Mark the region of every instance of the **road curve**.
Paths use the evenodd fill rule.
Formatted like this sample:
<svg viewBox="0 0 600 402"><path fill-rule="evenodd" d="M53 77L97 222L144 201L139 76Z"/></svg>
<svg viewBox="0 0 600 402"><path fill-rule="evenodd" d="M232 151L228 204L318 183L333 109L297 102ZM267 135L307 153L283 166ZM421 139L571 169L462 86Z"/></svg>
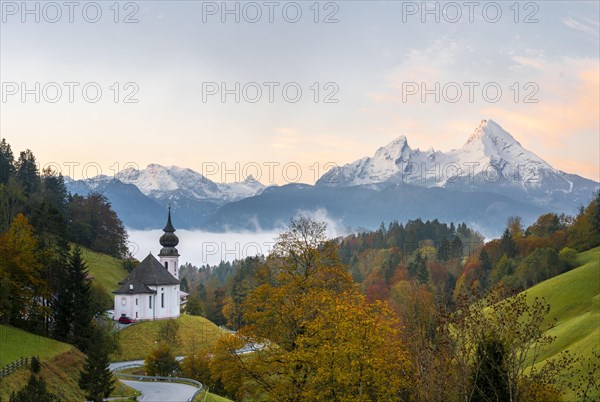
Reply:
<svg viewBox="0 0 600 402"><path fill-rule="evenodd" d="M121 382L141 392L142 396L138 398L139 401L148 402L187 402L194 394L197 390L197 388L192 386L178 383L156 382L142 382L125 380L121 380Z"/></svg>
<svg viewBox="0 0 600 402"><path fill-rule="evenodd" d="M139 401L148 402L187 402L199 388L185 384L166 382L159 382L137 381L121 379L121 382L141 392L142 396L138 398ZM109 368L114 371L124 367L134 365L143 366L145 360L134 360L136 361L115 362L110 364ZM176 359L181 360L181 356Z"/></svg>

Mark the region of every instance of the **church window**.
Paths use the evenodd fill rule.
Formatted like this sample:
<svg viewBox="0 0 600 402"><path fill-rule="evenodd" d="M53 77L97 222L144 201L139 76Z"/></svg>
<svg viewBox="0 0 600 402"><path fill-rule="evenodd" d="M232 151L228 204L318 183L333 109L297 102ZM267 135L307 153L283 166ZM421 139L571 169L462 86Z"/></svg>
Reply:
<svg viewBox="0 0 600 402"><path fill-rule="evenodd" d="M164 293L161 293L161 307L164 308L165 306L165 300Z"/></svg>
<svg viewBox="0 0 600 402"><path fill-rule="evenodd" d="M138 300L140 299L136 298L135 300L136 306L139 305Z"/></svg>
<svg viewBox="0 0 600 402"><path fill-rule="evenodd" d="M152 295L150 295L149 298L149 308L152 309Z"/></svg>
<svg viewBox="0 0 600 402"><path fill-rule="evenodd" d="M168 271L168 261L165 261L165 267Z"/></svg>

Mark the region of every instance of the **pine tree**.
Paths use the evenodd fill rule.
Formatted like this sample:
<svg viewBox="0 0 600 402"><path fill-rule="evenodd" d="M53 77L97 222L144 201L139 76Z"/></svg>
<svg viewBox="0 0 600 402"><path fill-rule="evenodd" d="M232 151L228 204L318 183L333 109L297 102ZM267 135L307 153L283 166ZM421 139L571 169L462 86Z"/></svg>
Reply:
<svg viewBox="0 0 600 402"><path fill-rule="evenodd" d="M77 246L72 251L69 257L63 287L58 296L57 301L55 323L55 335L58 339L71 342L84 352L86 351L91 339L93 313L92 308L92 296L91 285L87 277L87 265L83 262L81 249Z"/></svg>
<svg viewBox="0 0 600 402"><path fill-rule="evenodd" d="M16 163L16 177L18 181L23 187L26 196L30 197L33 193L37 192L40 186L40 179L36 159L32 152L29 150L21 152L19 158Z"/></svg>
<svg viewBox="0 0 600 402"><path fill-rule="evenodd" d="M449 259L450 255L450 243L447 238L448 237L444 236L437 251L437 259L441 261L446 261Z"/></svg>
<svg viewBox="0 0 600 402"><path fill-rule="evenodd" d="M80 373L79 382L79 387L86 392L86 399L93 402L100 402L109 396L114 389L114 381L112 373L109 367L109 363L108 350L102 342L95 342L90 345L89 351L83 369Z"/></svg>
<svg viewBox="0 0 600 402"><path fill-rule="evenodd" d="M472 380L474 391L471 401L477 402L500 401L506 401L510 400L507 373L505 365L505 348L501 341L494 339L483 339L477 347L477 356L475 362L477 368L473 372L473 376Z"/></svg>
<svg viewBox="0 0 600 402"><path fill-rule="evenodd" d="M414 260L409 263L407 269L410 276L416 280L421 283L427 283L429 280L429 273L427 269L427 263L426 265L427 258L422 257L421 253L417 252Z"/></svg>
<svg viewBox="0 0 600 402"><path fill-rule="evenodd" d="M458 235L453 238L451 245L451 254L453 258L458 258L462 257L463 253L463 245L461 240Z"/></svg>
<svg viewBox="0 0 600 402"><path fill-rule="evenodd" d="M73 343L80 349L85 352L87 349L91 339L93 313L91 303L91 285L87 277L88 272L87 267L82 258L82 253L80 247L75 247L72 252L71 257L69 261L70 279L72 285L74 305L73 311L72 334Z"/></svg>
<svg viewBox="0 0 600 402"><path fill-rule="evenodd" d="M506 254L508 258L513 258L517 256L518 251L517 247L510 232L508 228L504 230L500 243L500 255Z"/></svg>
<svg viewBox="0 0 600 402"><path fill-rule="evenodd" d="M6 184L9 178L14 172L14 156L10 146L4 138L0 142L0 184Z"/></svg>
<svg viewBox="0 0 600 402"><path fill-rule="evenodd" d="M39 359L33 357L30 369L31 369L31 374L26 386L17 392L13 392L10 397L9 402L59 402L60 400L53 394L47 390L45 381L38 376L41 368Z"/></svg>

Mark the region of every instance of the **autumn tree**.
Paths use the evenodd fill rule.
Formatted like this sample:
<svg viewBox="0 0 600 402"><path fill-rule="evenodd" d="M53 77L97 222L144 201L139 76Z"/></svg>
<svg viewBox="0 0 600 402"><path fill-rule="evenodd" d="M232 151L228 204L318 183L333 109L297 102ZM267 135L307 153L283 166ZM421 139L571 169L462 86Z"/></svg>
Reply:
<svg viewBox="0 0 600 402"><path fill-rule="evenodd" d="M180 370L180 366L169 344L165 342L161 342L154 348L146 358L144 366L147 375L152 376L170 376Z"/></svg>
<svg viewBox="0 0 600 402"><path fill-rule="evenodd" d="M597 246L600 245L600 189L595 195L593 200L590 202L586 208L582 208L569 230L569 235L568 246L578 251L584 251Z"/></svg>
<svg viewBox="0 0 600 402"><path fill-rule="evenodd" d="M376 400L397 398L406 384L407 359L398 335L398 328L391 312L384 303L370 303L358 292L344 266L340 263L336 245L325 238L325 225L305 218L291 221L289 229L278 237L276 245L260 272L261 285L250 292L243 306L245 324L236 335L220 339L215 356L214 365L220 367L218 375L222 382L240 397L260 395L272 400L292 401L311 400ZM388 373L385 379L380 376L381 371ZM250 350L246 357L242 350Z"/></svg>
<svg viewBox="0 0 600 402"><path fill-rule="evenodd" d="M542 351L555 341L555 337L547 334L554 327L554 323L548 319L550 305L540 298L529 300L526 293L520 293L506 298L508 290L502 287L496 287L486 297L477 301L466 298L457 302L457 309L450 317L449 323L450 333L454 338L454 361L460 381L460 400L505 400L513 402L525 400L554 400L565 388L580 389L580 385L573 385L574 381L561 381L564 372L574 372L574 366L580 359L565 351L554 357L541 361Z"/></svg>
<svg viewBox="0 0 600 402"><path fill-rule="evenodd" d="M42 271L43 267L38 257L39 253L38 245L34 235L34 230L24 215L19 214L14 219L8 231L0 236L0 282L4 291L1 304L3 308L0 312L0 321L9 322L13 325L27 328L31 330L39 330L48 309L42 302L48 298L48 288L42 277Z"/></svg>

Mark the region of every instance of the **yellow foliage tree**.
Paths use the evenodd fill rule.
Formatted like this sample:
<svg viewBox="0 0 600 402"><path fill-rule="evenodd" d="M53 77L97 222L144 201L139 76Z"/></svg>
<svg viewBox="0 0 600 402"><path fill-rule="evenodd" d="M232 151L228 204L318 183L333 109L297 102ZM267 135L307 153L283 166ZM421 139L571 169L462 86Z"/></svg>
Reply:
<svg viewBox="0 0 600 402"><path fill-rule="evenodd" d="M0 321L10 321L12 324L46 314L48 309L42 304L48 295L47 283L42 278L42 265L38 259L38 249L37 242L34 236L34 229L23 214L17 214L6 233L0 235L0 281L3 295L0 310Z"/></svg>
<svg viewBox="0 0 600 402"><path fill-rule="evenodd" d="M407 358L398 333L398 323L385 303L370 304L354 285L344 266L340 263L335 244L325 241L325 225L306 219L291 222L290 230L280 236L272 254L261 271L262 284L250 293L243 307L244 321L249 323L235 335L220 340L212 364L221 381L240 397L265 397L270 400L291 401L318 400L336 401L369 400L396 400L406 385Z"/></svg>

